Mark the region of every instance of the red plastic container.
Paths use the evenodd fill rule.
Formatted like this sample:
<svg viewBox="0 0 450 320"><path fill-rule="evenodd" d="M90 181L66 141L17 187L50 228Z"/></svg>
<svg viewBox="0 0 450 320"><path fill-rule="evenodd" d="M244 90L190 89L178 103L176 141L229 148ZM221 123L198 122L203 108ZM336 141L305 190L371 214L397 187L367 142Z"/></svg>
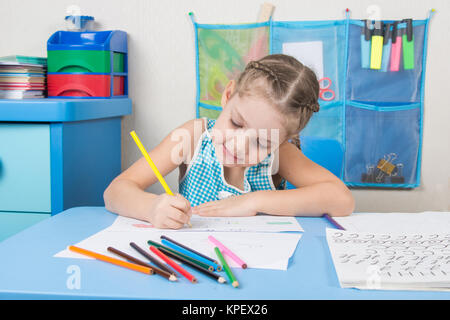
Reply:
<svg viewBox="0 0 450 320"><path fill-rule="evenodd" d="M116 96L124 95L124 81L125 77L123 76L114 76L113 83L113 95Z"/></svg>
<svg viewBox="0 0 450 320"><path fill-rule="evenodd" d="M47 74L48 97L56 97L60 96L65 97L111 97L111 75L74 74ZM113 83L113 96L124 95L124 76L114 76Z"/></svg>

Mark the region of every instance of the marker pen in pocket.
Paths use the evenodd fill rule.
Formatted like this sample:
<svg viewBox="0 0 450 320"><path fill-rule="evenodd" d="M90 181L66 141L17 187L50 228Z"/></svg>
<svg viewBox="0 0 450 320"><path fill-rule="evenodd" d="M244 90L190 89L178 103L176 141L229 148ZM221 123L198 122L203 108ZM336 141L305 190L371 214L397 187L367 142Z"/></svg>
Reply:
<svg viewBox="0 0 450 320"><path fill-rule="evenodd" d="M399 71L400 62L401 50L402 44L401 31L398 27L399 22L397 21L393 23L392 37L391 56L390 67L390 71Z"/></svg>
<svg viewBox="0 0 450 320"><path fill-rule="evenodd" d="M364 68L369 68L370 66L370 57L372 30L372 24L370 20L362 20L364 23L364 27L362 28L361 41L361 67Z"/></svg>
<svg viewBox="0 0 450 320"><path fill-rule="evenodd" d="M380 69L381 67L382 58L383 50L383 22L379 21L375 21L375 26L373 32L371 44L371 49L370 68L373 69Z"/></svg>
<svg viewBox="0 0 450 320"><path fill-rule="evenodd" d="M388 67L389 65L391 48L392 40L392 36L391 27L392 25L393 24L389 23L385 25L384 37L383 42L383 50L381 66L381 71L386 72L388 71Z"/></svg>
<svg viewBox="0 0 450 320"><path fill-rule="evenodd" d="M406 19L402 21L407 23L406 32L404 32L402 36L403 54L403 62L404 68L405 70L409 70L414 69L414 41L413 32L412 19Z"/></svg>

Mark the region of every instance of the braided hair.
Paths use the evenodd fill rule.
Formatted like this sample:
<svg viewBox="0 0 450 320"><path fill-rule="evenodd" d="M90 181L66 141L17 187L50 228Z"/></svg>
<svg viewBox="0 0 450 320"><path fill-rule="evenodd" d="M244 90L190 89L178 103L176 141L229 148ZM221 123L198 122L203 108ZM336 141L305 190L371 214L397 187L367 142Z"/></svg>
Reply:
<svg viewBox="0 0 450 320"><path fill-rule="evenodd" d="M305 66L292 56L281 54L273 54L256 61L252 61L248 63L245 69L240 75L236 83L236 93L240 96L249 96L257 94L267 99L281 111L285 116L288 133L292 137L291 141L300 149L300 143L298 134L307 124L312 115L320 109L318 101L319 93L319 84L315 73L309 68Z"/></svg>

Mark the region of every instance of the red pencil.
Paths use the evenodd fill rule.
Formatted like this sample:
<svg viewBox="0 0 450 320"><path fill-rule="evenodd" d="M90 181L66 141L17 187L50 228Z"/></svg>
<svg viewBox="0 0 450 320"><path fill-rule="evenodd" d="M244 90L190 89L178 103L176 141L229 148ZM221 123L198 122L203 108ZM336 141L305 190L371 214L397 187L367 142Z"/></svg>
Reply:
<svg viewBox="0 0 450 320"><path fill-rule="evenodd" d="M187 279L193 283L197 283L197 279L191 274L180 266L175 262L168 257L158 249L154 246L150 246L150 250L157 255L173 268L187 278Z"/></svg>

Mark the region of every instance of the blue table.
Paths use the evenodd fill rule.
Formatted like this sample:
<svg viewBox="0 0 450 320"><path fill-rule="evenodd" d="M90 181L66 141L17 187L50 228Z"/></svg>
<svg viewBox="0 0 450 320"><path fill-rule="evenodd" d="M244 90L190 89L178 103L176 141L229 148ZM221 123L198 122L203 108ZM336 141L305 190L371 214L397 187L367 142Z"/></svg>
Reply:
<svg viewBox="0 0 450 320"><path fill-rule="evenodd" d="M241 287L236 290L229 285L218 284L205 276L194 271L199 283L191 284L184 278L180 278L178 282L170 282L158 275L150 276L101 262L92 260L53 258L53 255L69 245L74 244L112 224L116 215L109 212L103 207L77 207L65 211L40 222L0 243L0 299L190 299L282 299L286 300L297 299L450 299L450 292L388 291L375 291L340 288L326 241L324 228L332 226L322 218L298 218L305 231L291 260L287 271L252 269L233 269ZM80 272L80 289L68 289L67 282L71 274L70 266L76 266Z"/></svg>

